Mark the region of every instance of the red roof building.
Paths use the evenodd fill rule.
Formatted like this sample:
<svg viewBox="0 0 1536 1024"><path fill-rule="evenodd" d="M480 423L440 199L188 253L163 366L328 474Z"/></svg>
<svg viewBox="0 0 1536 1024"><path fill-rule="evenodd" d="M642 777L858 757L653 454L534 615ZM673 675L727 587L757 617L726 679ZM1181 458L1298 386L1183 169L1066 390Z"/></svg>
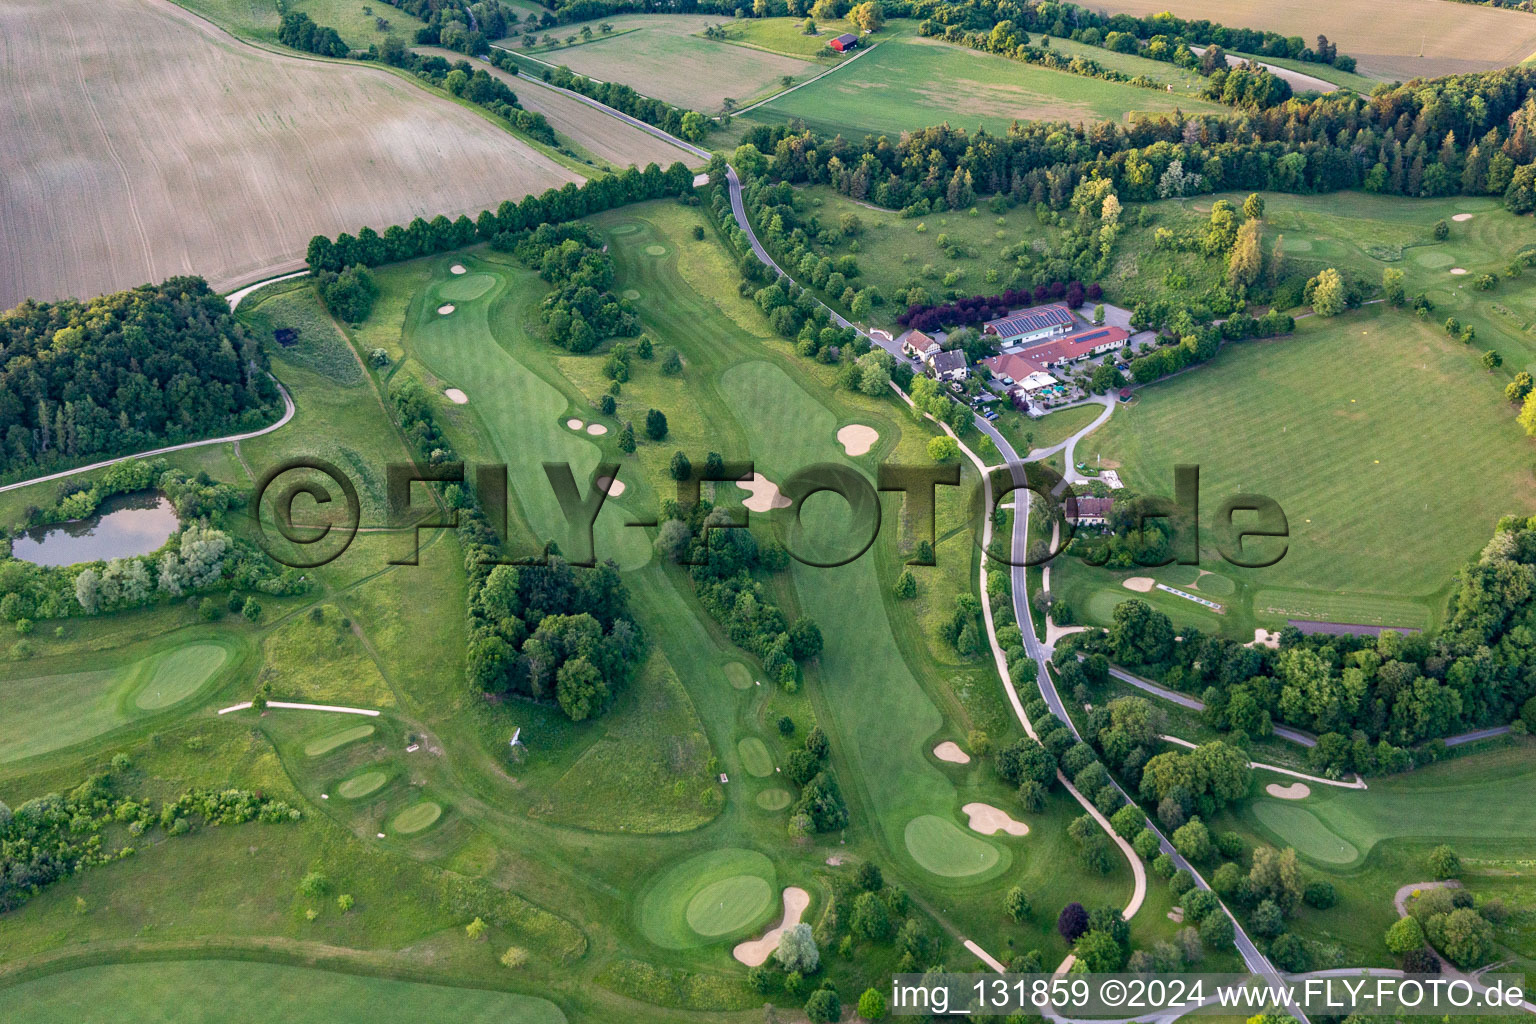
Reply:
<svg viewBox="0 0 1536 1024"><path fill-rule="evenodd" d="M858 44L858 39L857 35L850 33L845 33L831 39L828 44L830 48L837 52L843 53L855 48Z"/></svg>
<svg viewBox="0 0 1536 1024"><path fill-rule="evenodd" d="M1084 358L1122 347L1130 336L1123 328L1108 326L1056 337L1024 348L1016 352L1001 354L984 360L983 364L997 377L1007 376L1021 381L1033 372L1065 365Z"/></svg>

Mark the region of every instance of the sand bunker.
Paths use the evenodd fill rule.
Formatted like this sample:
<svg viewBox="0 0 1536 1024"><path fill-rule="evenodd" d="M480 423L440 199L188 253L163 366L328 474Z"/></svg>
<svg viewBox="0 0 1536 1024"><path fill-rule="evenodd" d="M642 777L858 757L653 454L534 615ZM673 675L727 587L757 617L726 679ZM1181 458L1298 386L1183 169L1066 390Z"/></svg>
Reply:
<svg viewBox="0 0 1536 1024"><path fill-rule="evenodd" d="M606 476L598 478L597 483L608 495L616 497L622 495L626 489L624 482Z"/></svg>
<svg viewBox="0 0 1536 1024"><path fill-rule="evenodd" d="M1184 912L1182 907L1175 907L1167 912L1167 918L1171 921L1182 924L1184 920Z"/></svg>
<svg viewBox="0 0 1536 1024"><path fill-rule="evenodd" d="M1256 628L1254 639L1249 646L1265 646L1278 649L1280 636L1279 631L1271 631L1261 628Z"/></svg>
<svg viewBox="0 0 1536 1024"><path fill-rule="evenodd" d="M836 436L838 441L844 446L846 454L850 456L858 456L868 453L879 438L878 432L868 426L857 424L851 424L840 429Z"/></svg>
<svg viewBox="0 0 1536 1024"><path fill-rule="evenodd" d="M445 304L437 307L437 313L441 315L447 315L455 311L455 306L452 304Z"/></svg>
<svg viewBox="0 0 1536 1024"><path fill-rule="evenodd" d="M467 396L462 390L455 388L447 388L444 393L447 398L455 404L467 404L468 400Z"/></svg>
<svg viewBox="0 0 1536 1024"><path fill-rule="evenodd" d="M1012 836L1023 836L1028 834L1029 828L1027 824L1017 821L1003 810L984 803L970 803L963 806L962 810L968 815L970 828L975 831L984 835L993 835L1003 831Z"/></svg>
<svg viewBox="0 0 1536 1024"><path fill-rule="evenodd" d="M1467 274L1468 272L1465 268L1455 267L1450 270L1450 274L1458 276Z"/></svg>
<svg viewBox="0 0 1536 1024"><path fill-rule="evenodd" d="M1299 800L1310 796L1310 787L1304 783L1297 782L1289 785L1282 785L1274 783L1266 785L1266 792L1273 797L1285 800Z"/></svg>
<svg viewBox="0 0 1536 1024"><path fill-rule="evenodd" d="M1145 593L1152 591L1155 586L1155 580L1148 577L1132 577L1123 581L1123 585L1127 588L1136 592Z"/></svg>
<svg viewBox="0 0 1536 1024"><path fill-rule="evenodd" d="M591 423L586 426L586 431L589 435L598 436L605 435L608 431L607 426L599 423Z"/></svg>
<svg viewBox="0 0 1536 1024"><path fill-rule="evenodd" d="M758 939L745 941L737 945L733 951L733 956L740 962L752 968L764 963L777 947L783 931L798 924L810 901L807 891L798 887L786 887L783 892L783 915L779 923Z"/></svg>
<svg viewBox="0 0 1536 1024"><path fill-rule="evenodd" d="M942 761L962 765L970 763L971 758L955 743L951 741L945 741L936 746L933 751L934 755Z"/></svg>
<svg viewBox="0 0 1536 1024"><path fill-rule="evenodd" d="M1453 216L1451 220L1458 222L1463 222L1472 219L1473 214L1469 213L1461 213Z"/></svg>
<svg viewBox="0 0 1536 1024"><path fill-rule="evenodd" d="M566 421L566 426L573 431L579 431L583 429L586 423L583 420L576 418L571 418Z"/></svg>
<svg viewBox="0 0 1536 1024"><path fill-rule="evenodd" d="M745 478L738 482L738 486L749 493L750 497L743 501L743 505L751 511L763 513L773 509L788 507L793 503L781 494L777 486L760 473L754 473L750 479Z"/></svg>
<svg viewBox="0 0 1536 1024"><path fill-rule="evenodd" d="M454 264L450 269L451 273L455 275L461 275L467 272L465 267L460 264Z"/></svg>

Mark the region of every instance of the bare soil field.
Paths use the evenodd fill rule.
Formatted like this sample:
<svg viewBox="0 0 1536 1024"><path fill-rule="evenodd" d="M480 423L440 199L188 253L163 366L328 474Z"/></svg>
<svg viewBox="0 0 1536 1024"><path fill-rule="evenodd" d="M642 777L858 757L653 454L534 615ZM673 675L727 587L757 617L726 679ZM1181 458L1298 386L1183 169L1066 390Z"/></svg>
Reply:
<svg viewBox="0 0 1536 1024"><path fill-rule="evenodd" d="M1310 45L1321 32L1344 52L1357 57L1360 73L1387 80L1400 80L1498 68L1519 63L1536 52L1536 15L1440 0L1363 0L1323 6L1312 0L1188 0L1174 7L1180 18L1207 18L1229 26L1268 30L1303 37ZM1167 0L1102 0L1092 6L1110 12L1146 16L1170 9Z"/></svg>
<svg viewBox="0 0 1536 1024"><path fill-rule="evenodd" d="M641 93L686 108L715 114L729 96L742 105L782 88L780 77L789 75L799 82L824 69L821 65L772 52L732 44L699 35L707 25L729 23L731 19L713 16L652 14L623 16L604 19L615 27L611 36L595 35L594 41L548 49L527 50L517 38L502 40L501 45L598 80L625 83ZM561 25L550 33L563 39L580 32L581 24ZM598 21L590 24L597 33Z"/></svg>
<svg viewBox="0 0 1536 1024"><path fill-rule="evenodd" d="M472 59L470 63L503 81L512 89L525 109L542 113L557 134L593 156L621 168L632 164L643 168L652 161L664 168L679 160L693 167L702 164L700 158L653 135L602 112L558 90L496 68L483 61ZM463 55L443 48L422 46L415 48L417 52L441 56L452 61L465 59Z"/></svg>
<svg viewBox="0 0 1536 1024"><path fill-rule="evenodd" d="M162 0L122 0L105 6L83 0L11 0L0 9L0 199L0 234L7 250L0 266L0 309L23 299L92 295L180 273L198 273L219 289L300 265L310 236L409 221L415 215L467 214L575 179L576 174L469 110L431 95L385 71L279 56L240 42L198 17Z"/></svg>

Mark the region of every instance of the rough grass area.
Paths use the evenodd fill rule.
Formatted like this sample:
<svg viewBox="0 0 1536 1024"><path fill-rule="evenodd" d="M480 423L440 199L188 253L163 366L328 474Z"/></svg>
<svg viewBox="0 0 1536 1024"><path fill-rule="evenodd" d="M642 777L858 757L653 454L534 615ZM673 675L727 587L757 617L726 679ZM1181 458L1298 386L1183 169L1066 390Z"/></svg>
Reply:
<svg viewBox="0 0 1536 1024"><path fill-rule="evenodd" d="M1001 135L1013 120L1043 119L1078 122L1121 118L1131 111L1172 111L1176 106L1188 113L1226 109L1208 101L1047 69L929 39L915 37L882 41L867 54L830 75L751 112L750 119L773 123L798 118L817 131L859 137L867 133L895 134L945 122L971 131L980 126Z"/></svg>
<svg viewBox="0 0 1536 1024"><path fill-rule="evenodd" d="M199 17L172 5L133 0L100 9L84 0L23 0L0 13L0 33L15 52L56 55L32 66L8 61L3 74L8 101L0 112L0 162L13 169L0 209L9 255L0 271L0 307L8 308L26 297L88 296L184 273L201 274L219 289L302 265L303 248L310 236L406 222L418 213L473 216L488 206L576 179L576 175L474 112L438 98L388 71L286 56L241 43Z"/></svg>
<svg viewBox="0 0 1536 1024"><path fill-rule="evenodd" d="M334 605L323 605L288 620L268 637L262 648L264 665L259 679L271 685L274 699L350 705L373 709L394 706L395 698L352 624Z"/></svg>
<svg viewBox="0 0 1536 1024"><path fill-rule="evenodd" d="M348 45L356 49L365 49L371 44L381 44L391 35L409 39L425 24L414 16L392 5L367 3L363 0L285 0L283 6L286 10L308 14L316 24L335 28ZM270 45L276 45L281 15L279 4L271 0L177 0L178 4L217 23L234 34ZM387 23L381 27L379 23L381 18Z"/></svg>
<svg viewBox="0 0 1536 1024"><path fill-rule="evenodd" d="M1536 52L1536 23L1525 13L1436 0L1369 0L1321 7L1310 0L1194 0L1180 5L1175 13L1186 19L1209 19L1229 26L1268 30L1304 38L1309 44L1322 32L1344 53L1357 57L1360 72L1382 79L1397 80L1495 68L1521 62ZM1168 9L1164 0L1107 0L1099 6L1107 12L1149 16Z"/></svg>

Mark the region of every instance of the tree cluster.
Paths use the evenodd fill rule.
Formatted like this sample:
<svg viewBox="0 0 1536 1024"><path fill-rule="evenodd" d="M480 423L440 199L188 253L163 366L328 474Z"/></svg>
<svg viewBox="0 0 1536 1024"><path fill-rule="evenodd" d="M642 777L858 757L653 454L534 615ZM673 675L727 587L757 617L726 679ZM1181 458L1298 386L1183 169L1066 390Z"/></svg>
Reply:
<svg viewBox="0 0 1536 1024"><path fill-rule="evenodd" d="M522 263L538 271L540 277L555 287L541 302L542 317L549 329L549 339L558 346L578 353L587 353L608 337L637 335L641 324L631 305L610 291L615 277L615 264L600 233L581 221L558 224L544 224L531 231L515 234L498 234L492 243L496 248L511 250Z"/></svg>
<svg viewBox="0 0 1536 1024"><path fill-rule="evenodd" d="M257 336L235 319L225 302L200 277L173 277L158 285L146 285L81 302L71 299L41 303L29 299L0 315L0 475L15 477L116 454L257 427L272 418L279 400L278 389L267 373L267 358Z"/></svg>
<svg viewBox="0 0 1536 1024"><path fill-rule="evenodd" d="M694 143L703 143L716 123L700 112L676 107L659 100L642 95L629 86L618 83L593 81L562 66L543 73L544 80L558 87L575 91L637 119L662 129L670 134Z"/></svg>
<svg viewBox="0 0 1536 1024"><path fill-rule="evenodd" d="M284 45L302 51L335 58L342 58L348 55L349 49L334 28L317 25L306 13L289 11L282 14L278 31L278 41Z"/></svg>

